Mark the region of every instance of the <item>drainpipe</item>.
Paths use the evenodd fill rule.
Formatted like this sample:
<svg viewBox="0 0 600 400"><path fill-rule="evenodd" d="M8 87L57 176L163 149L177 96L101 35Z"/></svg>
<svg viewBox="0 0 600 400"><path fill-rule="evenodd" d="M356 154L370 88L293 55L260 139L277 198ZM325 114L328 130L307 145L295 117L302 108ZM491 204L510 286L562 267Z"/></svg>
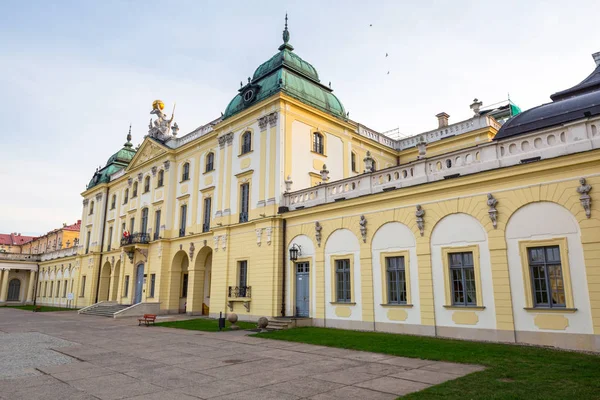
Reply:
<svg viewBox="0 0 600 400"><path fill-rule="evenodd" d="M104 204L104 210L102 215L101 224L101 231L100 250L99 265L95 299L94 303L98 303L99 293L102 265L102 257L104 241L104 233L106 214L107 209L108 205L108 199L109 189L107 186L105 194L106 194Z"/></svg>
<svg viewBox="0 0 600 400"><path fill-rule="evenodd" d="M283 317L285 316L286 300L285 302L286 290L286 264L287 254L286 231L286 221L283 217L282 222L282 268L283 268L282 275L282 297L281 312L281 316Z"/></svg>
<svg viewBox="0 0 600 400"><path fill-rule="evenodd" d="M37 270L35 283L34 290L33 306L35 311L35 309L37 296L37 292L39 277L39 264L37 264Z"/></svg>

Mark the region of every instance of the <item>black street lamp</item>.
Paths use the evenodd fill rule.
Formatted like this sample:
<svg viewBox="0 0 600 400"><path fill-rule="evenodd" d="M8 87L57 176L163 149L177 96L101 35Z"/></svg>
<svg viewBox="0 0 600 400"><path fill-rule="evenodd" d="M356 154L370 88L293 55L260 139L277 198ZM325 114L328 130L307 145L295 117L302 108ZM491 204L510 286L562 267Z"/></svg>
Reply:
<svg viewBox="0 0 600 400"><path fill-rule="evenodd" d="M301 255L301 246L298 245L294 243L290 248L289 250L290 256L290 261L294 262L295 261L297 260L299 255Z"/></svg>

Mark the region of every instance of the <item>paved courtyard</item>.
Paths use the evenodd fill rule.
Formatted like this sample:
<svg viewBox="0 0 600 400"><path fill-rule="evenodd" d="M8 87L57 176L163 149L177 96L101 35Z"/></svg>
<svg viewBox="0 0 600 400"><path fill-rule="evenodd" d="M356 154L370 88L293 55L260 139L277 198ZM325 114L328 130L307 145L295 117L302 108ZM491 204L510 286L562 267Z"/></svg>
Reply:
<svg viewBox="0 0 600 400"><path fill-rule="evenodd" d="M35 313L12 309L0 308L0 398L5 400L32 399L137 399L159 400L218 399L345 399L391 399L483 369L478 366L437 362L257 338L247 336L247 332L232 332L214 333L155 327L139 327L133 319L116 320L100 317L79 315L75 312Z"/></svg>

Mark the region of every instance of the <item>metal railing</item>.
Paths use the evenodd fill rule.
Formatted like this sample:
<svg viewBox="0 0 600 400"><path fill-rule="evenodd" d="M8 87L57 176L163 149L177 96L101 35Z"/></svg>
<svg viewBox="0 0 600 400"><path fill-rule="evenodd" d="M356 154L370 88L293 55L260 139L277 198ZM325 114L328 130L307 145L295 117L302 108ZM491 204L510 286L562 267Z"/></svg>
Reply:
<svg viewBox="0 0 600 400"><path fill-rule="evenodd" d="M204 223L202 226L202 231L203 233L211 231L210 230L210 223Z"/></svg>
<svg viewBox="0 0 600 400"><path fill-rule="evenodd" d="M231 298L251 298L251 287L249 286L229 286L228 291L228 297Z"/></svg>
<svg viewBox="0 0 600 400"><path fill-rule="evenodd" d="M147 233L135 233L131 235L130 236L121 238L120 244L123 246L135 244L147 244L150 240L150 235Z"/></svg>
<svg viewBox="0 0 600 400"><path fill-rule="evenodd" d="M248 222L248 212L241 212L239 215L239 222L241 223Z"/></svg>

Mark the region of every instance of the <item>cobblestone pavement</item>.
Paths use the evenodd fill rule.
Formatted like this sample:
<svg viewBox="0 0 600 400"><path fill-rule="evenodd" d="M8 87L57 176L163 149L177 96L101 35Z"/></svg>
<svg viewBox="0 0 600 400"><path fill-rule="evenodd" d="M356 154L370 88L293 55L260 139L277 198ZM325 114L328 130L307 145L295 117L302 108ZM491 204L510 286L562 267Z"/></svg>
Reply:
<svg viewBox="0 0 600 400"><path fill-rule="evenodd" d="M13 309L0 309L0 399L8 400L131 399L141 400L240 399L284 400L305 398L316 399L390 399L481 370L480 366L438 362L250 337L244 332L211 333L156 327L139 327L134 319L117 320L101 317L79 315L75 312L35 313Z"/></svg>

